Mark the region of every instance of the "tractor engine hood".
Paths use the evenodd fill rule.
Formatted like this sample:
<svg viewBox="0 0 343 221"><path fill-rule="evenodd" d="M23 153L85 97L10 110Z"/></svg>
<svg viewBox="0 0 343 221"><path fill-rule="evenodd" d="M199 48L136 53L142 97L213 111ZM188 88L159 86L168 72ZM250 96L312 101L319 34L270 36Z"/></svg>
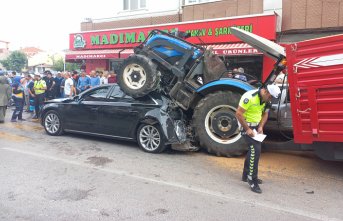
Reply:
<svg viewBox="0 0 343 221"><path fill-rule="evenodd" d="M264 54L274 59L274 60L278 60L283 58L286 57L285 48L271 41L259 36L249 32L240 29L235 27L231 27L231 33L240 39L258 50Z"/></svg>

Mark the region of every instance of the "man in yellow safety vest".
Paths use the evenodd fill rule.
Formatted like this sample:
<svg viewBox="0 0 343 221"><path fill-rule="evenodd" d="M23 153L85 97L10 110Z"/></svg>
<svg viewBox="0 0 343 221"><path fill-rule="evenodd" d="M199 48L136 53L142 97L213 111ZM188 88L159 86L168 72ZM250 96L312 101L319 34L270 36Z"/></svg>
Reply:
<svg viewBox="0 0 343 221"><path fill-rule="evenodd" d="M263 193L259 186L262 182L262 180L258 179L258 166L261 150L261 143L252 138L257 135L254 130L258 133L263 134L263 128L268 118L268 114L270 103L272 97L278 98L280 91L279 87L275 85L268 85L259 89L248 91L242 95L239 105L236 112L236 116L238 120L242 126L242 135L248 145L248 152L245 160L242 178L242 182L243 181L248 183L252 191L258 193Z"/></svg>
<svg viewBox="0 0 343 221"><path fill-rule="evenodd" d="M44 104L45 96L45 92L47 88L46 83L41 77L40 74L35 74L34 88L33 86L34 92L34 99L35 113L35 117L34 115L33 119L38 119L40 116L40 110L43 104Z"/></svg>

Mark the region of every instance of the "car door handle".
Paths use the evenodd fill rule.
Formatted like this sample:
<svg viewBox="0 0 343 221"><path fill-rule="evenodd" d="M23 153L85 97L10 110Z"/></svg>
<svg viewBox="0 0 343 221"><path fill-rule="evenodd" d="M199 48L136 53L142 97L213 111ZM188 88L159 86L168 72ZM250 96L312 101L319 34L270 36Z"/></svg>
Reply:
<svg viewBox="0 0 343 221"><path fill-rule="evenodd" d="M139 112L137 111L130 110L129 113L132 114L137 114Z"/></svg>

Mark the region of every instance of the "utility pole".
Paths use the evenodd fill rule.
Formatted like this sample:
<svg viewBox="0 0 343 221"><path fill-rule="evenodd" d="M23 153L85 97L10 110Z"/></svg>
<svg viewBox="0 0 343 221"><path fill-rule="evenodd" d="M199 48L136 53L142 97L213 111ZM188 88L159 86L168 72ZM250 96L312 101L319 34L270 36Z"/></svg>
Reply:
<svg viewBox="0 0 343 221"><path fill-rule="evenodd" d="M63 60L64 66L63 70L65 73L66 69L66 60L65 55Z"/></svg>

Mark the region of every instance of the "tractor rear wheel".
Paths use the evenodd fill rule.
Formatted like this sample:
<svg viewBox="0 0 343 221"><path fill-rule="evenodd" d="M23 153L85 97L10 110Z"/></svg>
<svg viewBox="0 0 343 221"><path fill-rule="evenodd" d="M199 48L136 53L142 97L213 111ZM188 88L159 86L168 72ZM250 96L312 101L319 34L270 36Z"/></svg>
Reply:
<svg viewBox="0 0 343 221"><path fill-rule="evenodd" d="M201 147L205 149L210 153L220 156L224 156L229 157L241 155L248 149L240 132L240 125L235 115L236 110L238 106L241 95L239 93L228 91L220 91L210 94L209 94L198 103L194 111L193 118L193 127L195 131L196 137L199 142Z"/></svg>

